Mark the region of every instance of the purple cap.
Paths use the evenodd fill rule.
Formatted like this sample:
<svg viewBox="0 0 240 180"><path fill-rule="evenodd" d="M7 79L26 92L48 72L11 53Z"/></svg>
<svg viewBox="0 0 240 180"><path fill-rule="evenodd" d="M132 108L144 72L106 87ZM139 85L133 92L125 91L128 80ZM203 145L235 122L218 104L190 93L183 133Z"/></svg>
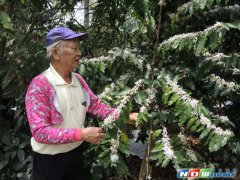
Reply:
<svg viewBox="0 0 240 180"><path fill-rule="evenodd" d="M46 45L47 47L55 42L59 41L60 40L66 40L70 39L79 38L80 40L81 41L87 39L88 36L87 33L76 33L71 30L71 29L63 27L58 27L56 28L55 28L49 31L46 37Z"/></svg>

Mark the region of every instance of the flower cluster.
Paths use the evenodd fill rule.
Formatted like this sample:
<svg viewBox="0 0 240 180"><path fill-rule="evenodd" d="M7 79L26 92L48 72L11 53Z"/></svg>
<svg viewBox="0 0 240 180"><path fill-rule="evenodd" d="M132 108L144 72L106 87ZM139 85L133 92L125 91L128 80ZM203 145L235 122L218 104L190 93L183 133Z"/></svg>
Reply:
<svg viewBox="0 0 240 180"><path fill-rule="evenodd" d="M149 71L150 73L151 69L151 65L150 64L146 64L146 68L148 72Z"/></svg>
<svg viewBox="0 0 240 180"><path fill-rule="evenodd" d="M219 120L220 119L222 123L229 122L229 118L226 116L219 116Z"/></svg>
<svg viewBox="0 0 240 180"><path fill-rule="evenodd" d="M152 69L151 65L147 63L145 66L146 70L145 77L147 80L150 76L150 74Z"/></svg>
<svg viewBox="0 0 240 180"><path fill-rule="evenodd" d="M233 75L240 75L240 69L236 68L233 68L232 71Z"/></svg>
<svg viewBox="0 0 240 180"><path fill-rule="evenodd" d="M198 100L193 99L182 89L177 85L177 83L171 80L170 81L170 77L166 75L160 74L158 78L163 77L165 77L167 84L171 86L173 91L180 96L183 100L194 108L196 108L198 103ZM199 122L203 125L206 125L206 127L212 129L216 134L226 136L232 136L233 134L233 132L229 130L225 130L225 132L222 128L214 126L212 123L208 118L201 113L200 116ZM228 118L223 116L221 116L220 119L222 121L227 121ZM193 111L192 116L196 116L197 115L195 111L194 113Z"/></svg>
<svg viewBox="0 0 240 180"><path fill-rule="evenodd" d="M102 126L105 130L106 129L109 127L107 126L114 122L116 118L120 113L121 112L117 109L116 109L112 112L114 113L112 113L105 118L103 122L104 122Z"/></svg>
<svg viewBox="0 0 240 180"><path fill-rule="evenodd" d="M211 129L217 134L223 136L232 136L233 134L233 132L229 130L225 130L225 132L222 128L218 127L217 127L211 123L211 122L207 117L202 114L200 116L200 120L199 120L201 124L206 125L206 127Z"/></svg>
<svg viewBox="0 0 240 180"><path fill-rule="evenodd" d="M150 88L146 90L147 94L149 95L145 102L143 106L141 106L140 111L141 112L143 112L147 110L147 107L148 109L150 105L154 98L155 98L156 94L156 89L152 88Z"/></svg>
<svg viewBox="0 0 240 180"><path fill-rule="evenodd" d="M168 76L165 77L166 79L167 84L171 86L172 90L178 95L180 96L183 101L190 105L194 108L196 108L199 102L198 100L194 99L193 99L189 96L187 92L186 92L178 85L176 81L174 81L170 80L170 77Z"/></svg>
<svg viewBox="0 0 240 180"><path fill-rule="evenodd" d="M218 7L210 10L209 12L214 13L214 12L223 11L223 9L226 13L228 11L232 11L236 10L234 11L239 12L240 8L240 6L238 4L234 4L236 5L223 7Z"/></svg>
<svg viewBox="0 0 240 180"><path fill-rule="evenodd" d="M196 155L192 149L186 149L186 153L187 155L192 161L197 162L198 160Z"/></svg>
<svg viewBox="0 0 240 180"><path fill-rule="evenodd" d="M138 80L136 83L135 81L135 86L131 89L129 90L126 96L124 96L119 105L117 108L119 112L120 111L121 112L124 107L125 107L127 103L133 95L137 93L138 89L142 86L143 82L143 80L142 79Z"/></svg>
<svg viewBox="0 0 240 180"><path fill-rule="evenodd" d="M161 46L166 44L170 44L176 42L178 41L176 40L180 40L183 39L196 37L200 35L216 29L221 28L223 27L223 23L219 22L218 22L212 26L208 28L203 31L196 32L192 33L185 33L176 35L164 41L159 45Z"/></svg>
<svg viewBox="0 0 240 180"><path fill-rule="evenodd" d="M100 56L100 57L88 59L84 59L80 62L85 64L90 63L103 62L108 61L112 61L112 58L111 58L107 56L108 57L102 56Z"/></svg>
<svg viewBox="0 0 240 180"><path fill-rule="evenodd" d="M167 158L171 159L171 160L176 158L174 154L174 150L173 152L170 142L170 139L168 135L166 127L163 126L163 133L162 131L163 138L162 136L161 140L163 144L163 149L164 153Z"/></svg>
<svg viewBox="0 0 240 180"><path fill-rule="evenodd" d="M195 153L190 147L189 145L189 148L185 147L186 153L186 154L192 161L197 162L198 161L197 157ZM178 136L183 144L183 145L187 146L188 145L187 142L185 135L181 132L178 134Z"/></svg>
<svg viewBox="0 0 240 180"><path fill-rule="evenodd" d="M104 122L102 127L106 129L110 123L111 124L115 120L116 114L120 114L123 109L126 105L127 103L134 94L137 93L138 89L142 86L143 82L143 80L141 79L136 82L135 81L135 85L132 89L131 88L128 92L126 96L124 96L119 105L113 113L112 113L104 119Z"/></svg>
<svg viewBox="0 0 240 180"><path fill-rule="evenodd" d="M116 114L119 114L126 105L128 101L129 101L133 94L137 93L138 89L142 86L143 82L143 80L141 79L136 82L135 81L135 86L131 89L128 92L126 96L124 96L118 107L117 107L115 111L104 119L104 124L101 126L106 129L110 125L111 125L114 120L115 120ZM111 154L111 158L110 156L111 162L111 166L116 166L116 164L119 159L118 153L119 141L121 136L121 132L120 129L118 129L117 138L116 140L112 138L111 141L111 148L110 146Z"/></svg>
<svg viewBox="0 0 240 180"><path fill-rule="evenodd" d="M198 33L185 33L181 34L175 35L166 40L163 41L160 45L170 44L171 43L176 41L177 40L183 39L186 38L190 38L194 37L198 35Z"/></svg>
<svg viewBox="0 0 240 180"><path fill-rule="evenodd" d="M178 7L177 11L180 12L185 12L186 10L187 9L193 5L193 3L198 3L199 5L199 1L202 1L200 0L195 0L185 3L179 7Z"/></svg>
<svg viewBox="0 0 240 180"><path fill-rule="evenodd" d="M222 22L218 22L216 23L212 26L211 26L203 31L207 32L205 31L210 31L220 28L224 27L224 24Z"/></svg>
<svg viewBox="0 0 240 180"><path fill-rule="evenodd" d="M225 62L223 62L223 59L228 57L230 57L222 53L211 54L208 52L203 55L206 57L205 61L210 61L216 64L224 67L225 66Z"/></svg>
<svg viewBox="0 0 240 180"><path fill-rule="evenodd" d="M105 96L111 92L117 87L115 83L111 83L110 86L111 87L106 87L103 92L99 95L97 96L101 99L105 97Z"/></svg>
<svg viewBox="0 0 240 180"><path fill-rule="evenodd" d="M110 146L111 154L111 158L110 156L111 162L111 166L116 166L117 162L119 159L118 151L120 136L121 138L121 131L118 129L117 139L116 140L112 138L110 142L111 142L111 148Z"/></svg>
<svg viewBox="0 0 240 180"><path fill-rule="evenodd" d="M122 81L127 80L125 79L129 77L129 74L127 73L125 74L120 76L116 81L116 83L112 83L111 82L110 87L106 87L102 93L97 96L102 99L103 98L108 94L117 88L117 83L118 85L120 81Z"/></svg>
<svg viewBox="0 0 240 180"><path fill-rule="evenodd" d="M218 76L214 74L211 74L210 76L211 80L212 78L215 83L216 81L216 83L219 87L226 86L228 88L233 91L237 88L237 84L233 82L228 82Z"/></svg>

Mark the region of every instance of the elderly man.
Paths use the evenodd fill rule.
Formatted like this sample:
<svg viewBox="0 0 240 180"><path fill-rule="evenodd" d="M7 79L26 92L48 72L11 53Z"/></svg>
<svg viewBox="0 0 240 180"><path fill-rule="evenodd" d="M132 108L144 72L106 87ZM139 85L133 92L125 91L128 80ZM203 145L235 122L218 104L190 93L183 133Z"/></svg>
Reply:
<svg viewBox="0 0 240 180"><path fill-rule="evenodd" d="M61 180L66 179L71 180L80 179L84 179L82 151L83 152L82 142L84 141L89 143L100 144L104 137L104 131L99 127L88 127L84 128L84 124L86 111L102 119L114 112L114 109L100 102L100 100L91 90L81 75L72 72L79 65L81 57L80 46L80 42L88 37L86 33L76 33L69 29L64 27L59 27L51 30L47 35L46 39L47 51L47 55L50 59L50 67L45 71L33 79L28 88L25 100L26 102L26 109L30 128L32 133L31 144L33 151L33 180ZM132 113L130 116L130 121L136 121L137 113ZM114 116L118 117L119 113Z"/></svg>

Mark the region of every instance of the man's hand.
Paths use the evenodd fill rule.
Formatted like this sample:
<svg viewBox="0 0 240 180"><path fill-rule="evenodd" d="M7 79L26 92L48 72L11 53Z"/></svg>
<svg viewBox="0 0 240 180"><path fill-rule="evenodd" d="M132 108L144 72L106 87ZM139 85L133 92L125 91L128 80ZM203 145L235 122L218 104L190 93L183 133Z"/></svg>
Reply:
<svg viewBox="0 0 240 180"><path fill-rule="evenodd" d="M105 135L103 130L101 129L103 128L97 127L86 127L88 128L84 128L82 131L82 140L83 140L90 143L95 144L101 144L102 141Z"/></svg>
<svg viewBox="0 0 240 180"><path fill-rule="evenodd" d="M130 113L129 120L127 123L130 124L135 125L137 120L137 117L139 113Z"/></svg>

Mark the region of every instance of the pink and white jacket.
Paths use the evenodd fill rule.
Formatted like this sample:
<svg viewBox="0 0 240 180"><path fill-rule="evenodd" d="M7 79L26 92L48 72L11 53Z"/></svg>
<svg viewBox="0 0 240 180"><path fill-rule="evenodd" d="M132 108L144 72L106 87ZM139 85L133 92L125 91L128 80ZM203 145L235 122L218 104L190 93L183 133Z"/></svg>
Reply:
<svg viewBox="0 0 240 180"><path fill-rule="evenodd" d="M75 133L76 128L56 128L52 125L60 124L64 120L61 114L57 109L54 104L54 96L57 94L54 88L43 74L40 74L32 80L28 88L25 99L26 109L29 124L32 134L36 141L47 144L62 144L76 142ZM99 118L104 119L116 109L102 103L98 97L93 93L86 82L80 74L74 73L74 74L79 80L83 88L83 90L87 100L87 106L88 112ZM117 117L120 115L114 113L114 116Z"/></svg>

